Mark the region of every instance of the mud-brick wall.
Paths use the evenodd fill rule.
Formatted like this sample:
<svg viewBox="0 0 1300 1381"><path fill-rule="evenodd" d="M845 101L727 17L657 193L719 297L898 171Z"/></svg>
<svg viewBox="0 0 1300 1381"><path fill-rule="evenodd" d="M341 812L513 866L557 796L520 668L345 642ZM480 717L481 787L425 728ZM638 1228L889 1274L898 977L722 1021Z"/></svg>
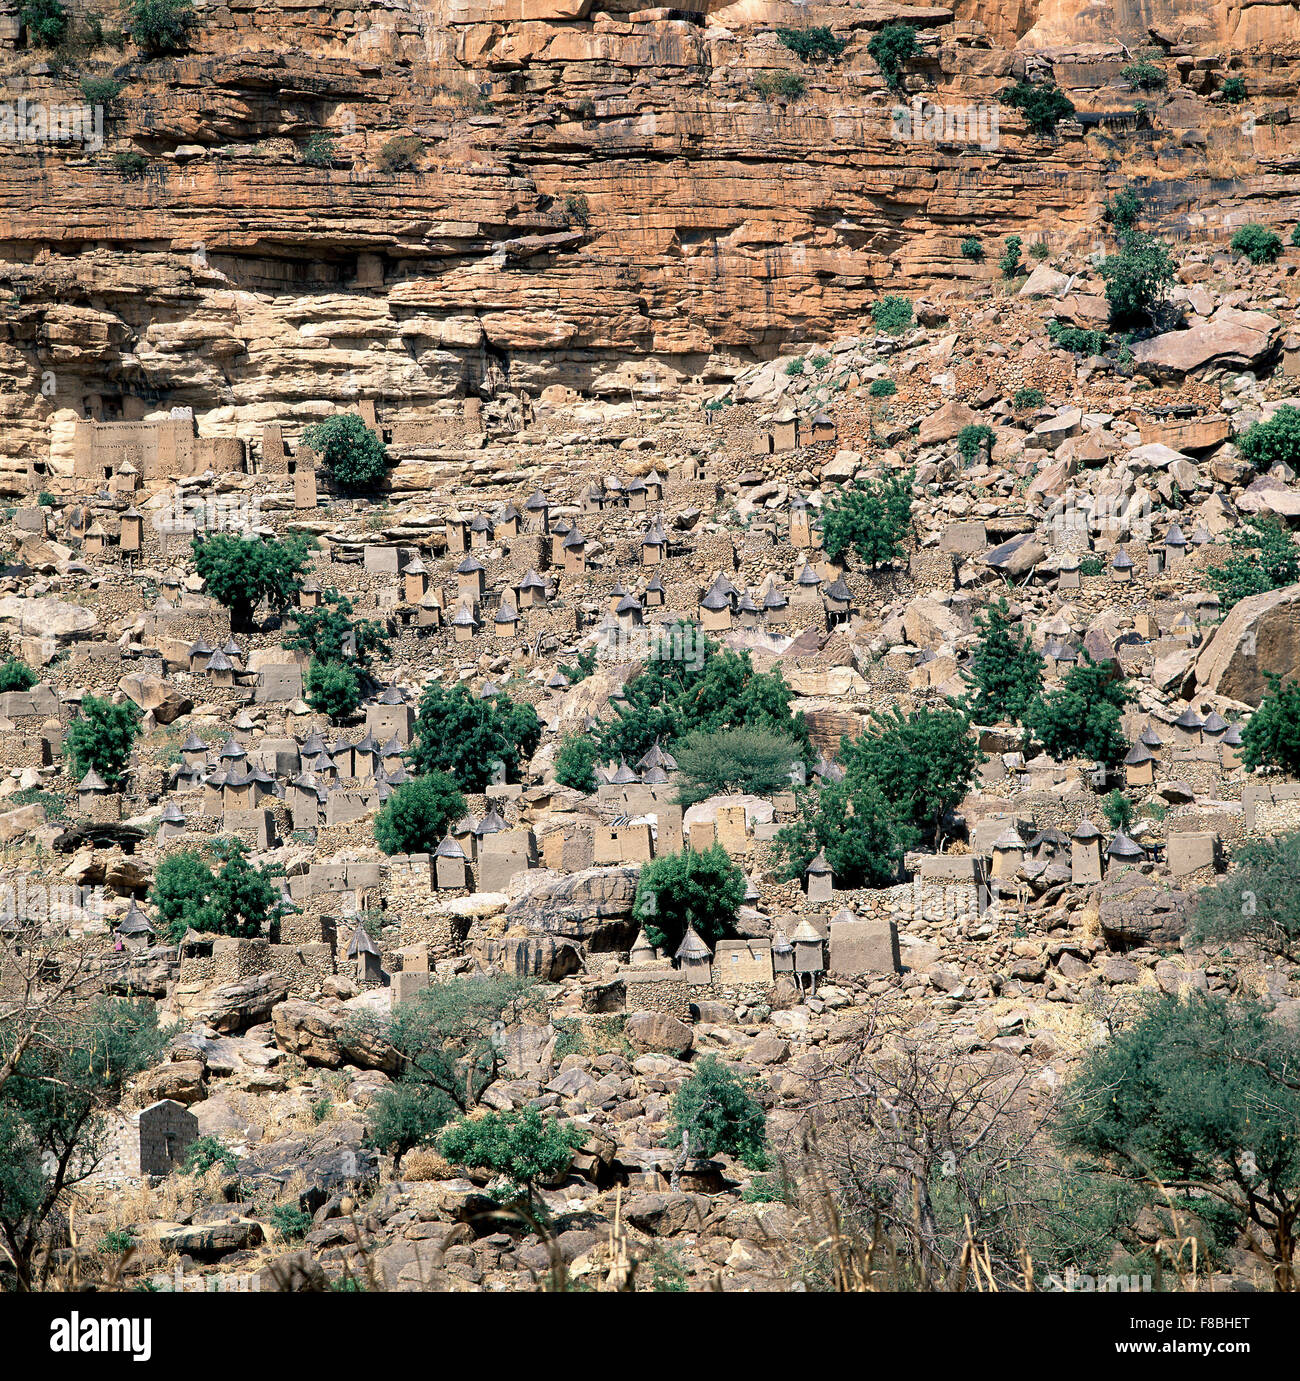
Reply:
<svg viewBox="0 0 1300 1381"><path fill-rule="evenodd" d="M693 993L711 998L715 993L711 985L690 986L676 973L658 978L628 970L619 974L625 985L625 1006L628 1011L652 1010L661 1012L684 1021L690 1021L690 1004Z"/></svg>
<svg viewBox="0 0 1300 1381"><path fill-rule="evenodd" d="M772 994L773 984L764 983L720 984L715 982L709 985L707 989L701 988L697 990L697 994L706 994L709 1000L721 1001L736 1007L769 1004Z"/></svg>
<svg viewBox="0 0 1300 1381"><path fill-rule="evenodd" d="M953 590L956 586L954 562L952 554L935 548L916 550L909 559L909 571L918 588L929 589Z"/></svg>
<svg viewBox="0 0 1300 1381"><path fill-rule="evenodd" d="M427 943L431 960L457 957L463 953L469 924L466 918L436 914L429 910L430 901L426 898L422 907L414 905L414 897L411 912L401 912L396 949L404 949L416 944Z"/></svg>
<svg viewBox="0 0 1300 1381"><path fill-rule="evenodd" d="M41 733L9 733L0 736L0 768L38 768L50 765L53 759L50 743Z"/></svg>
<svg viewBox="0 0 1300 1381"><path fill-rule="evenodd" d="M304 997L319 990L324 980L336 972L335 951L328 943L299 944L283 944L267 946L267 967L288 981L290 996Z"/></svg>
<svg viewBox="0 0 1300 1381"><path fill-rule="evenodd" d="M211 601L204 609L186 608L167 610L154 610L147 614L141 640L147 646L155 639L172 639L189 644L201 639L215 647L223 646L231 637L230 619L228 611Z"/></svg>
<svg viewBox="0 0 1300 1381"><path fill-rule="evenodd" d="M979 888L973 883L926 880L915 878L909 883L888 889L885 914L903 925L916 919L944 923L976 921L981 914ZM865 914L866 908L855 908L860 916ZM880 911L874 907L871 914L880 915Z"/></svg>

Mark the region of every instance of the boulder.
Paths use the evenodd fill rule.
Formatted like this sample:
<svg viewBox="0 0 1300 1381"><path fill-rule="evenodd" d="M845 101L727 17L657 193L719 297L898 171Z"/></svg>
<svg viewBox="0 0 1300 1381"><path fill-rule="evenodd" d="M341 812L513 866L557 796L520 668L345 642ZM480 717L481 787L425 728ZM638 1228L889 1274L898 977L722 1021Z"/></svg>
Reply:
<svg viewBox="0 0 1300 1381"><path fill-rule="evenodd" d="M1265 672L1290 677L1300 672L1300 584L1242 599L1228 613L1196 661L1195 673L1198 693L1228 697L1258 707L1268 689Z"/></svg>
<svg viewBox="0 0 1300 1381"><path fill-rule="evenodd" d="M187 1105L201 1100L206 1096L204 1064L198 1060L180 1060L169 1062L145 1073L136 1083L134 1091L143 1106L164 1099L171 1099Z"/></svg>
<svg viewBox="0 0 1300 1381"><path fill-rule="evenodd" d="M1136 984L1140 976L1140 971L1137 965L1122 956L1117 955L1107 958L1102 967L1102 976L1105 982L1111 985Z"/></svg>
<svg viewBox="0 0 1300 1381"><path fill-rule="evenodd" d="M639 869L634 867L591 868L569 875L538 869L523 873L520 894L511 901L506 910L507 924L520 924L533 934L547 934L588 945L592 950L605 951L630 947L637 928L632 912Z"/></svg>
<svg viewBox="0 0 1300 1381"><path fill-rule="evenodd" d="M1246 369L1258 365L1276 346L1280 327L1275 319L1263 313L1223 308L1209 322L1199 322L1186 330L1167 332L1138 343L1132 348L1136 365L1143 374L1156 379L1177 379L1213 363L1231 369Z"/></svg>
<svg viewBox="0 0 1300 1381"><path fill-rule="evenodd" d="M295 1186L301 1186L300 1196L308 1210L314 1212L334 1195L372 1186L378 1179L377 1153L365 1146L366 1129L362 1122L343 1119L332 1122L327 1128L310 1135L294 1135L256 1146L236 1165L241 1182L251 1190L272 1191L293 1181Z"/></svg>
<svg viewBox="0 0 1300 1381"><path fill-rule="evenodd" d="M1122 947L1153 945L1173 946L1189 927L1194 899L1191 894L1171 889L1164 884L1140 873L1126 871L1103 882L1099 909L1101 929L1110 944Z"/></svg>
<svg viewBox="0 0 1300 1381"><path fill-rule="evenodd" d="M973 627L969 613L964 608L960 613L952 607L937 600L922 598L909 601L903 620L904 631L909 643L922 648L934 648L942 644L953 644Z"/></svg>
<svg viewBox="0 0 1300 1381"><path fill-rule="evenodd" d="M258 1246L264 1239L264 1231L261 1224L252 1219L234 1217L231 1221L182 1227L159 1233L159 1245L164 1249L205 1262L218 1260L229 1253L246 1250Z"/></svg>
<svg viewBox="0 0 1300 1381"><path fill-rule="evenodd" d="M1188 969L1166 960L1156 962L1154 971L1158 985L1165 994L1174 995L1192 990L1203 992L1208 992L1208 977L1204 969Z"/></svg>
<svg viewBox="0 0 1300 1381"><path fill-rule="evenodd" d="M953 400L944 405L921 423L918 433L918 441L921 447L953 439L967 426L977 425L982 421L979 414L960 402Z"/></svg>
<svg viewBox="0 0 1300 1381"><path fill-rule="evenodd" d="M0 814L0 842L9 842L37 829L44 824L46 819L44 806L33 804Z"/></svg>
<svg viewBox="0 0 1300 1381"><path fill-rule="evenodd" d="M289 979L268 971L236 982L214 985L200 983L178 984L172 995L170 1006L172 1016L188 1022L200 1022L222 1033L235 1033L269 1019L274 1006L287 996Z"/></svg>
<svg viewBox="0 0 1300 1381"><path fill-rule="evenodd" d="M1190 673L1196 660L1196 652L1192 649L1182 648L1164 654L1155 660L1149 674L1150 683L1158 690L1179 693Z"/></svg>
<svg viewBox="0 0 1300 1381"><path fill-rule="evenodd" d="M710 1210L709 1202L705 1197L693 1194L671 1192L639 1195L633 1197L625 1205L624 1218L630 1225L652 1236L669 1236L688 1231L700 1231Z"/></svg>
<svg viewBox="0 0 1300 1381"><path fill-rule="evenodd" d="M184 696L162 677L149 673L133 673L120 678L118 688L143 711L152 712L157 723L166 725L183 715L190 713L193 707L192 700Z"/></svg>
<svg viewBox="0 0 1300 1381"><path fill-rule="evenodd" d="M1236 503L1239 511L1246 514L1270 513L1286 519L1300 516L1300 492L1291 488L1282 480L1270 474L1261 476L1252 482L1243 492Z"/></svg>
<svg viewBox="0 0 1300 1381"><path fill-rule="evenodd" d="M557 982L582 968L582 960L577 947L569 941L546 935L539 936L498 939L488 938L476 942L474 949L486 966L496 967L523 977L531 977L543 982Z"/></svg>
<svg viewBox="0 0 1300 1381"><path fill-rule="evenodd" d="M853 478L862 464L862 455L857 452L845 450L836 453L832 460L822 466L821 475L823 482L830 481L844 482Z"/></svg>
<svg viewBox="0 0 1300 1381"><path fill-rule="evenodd" d="M329 1279L324 1270L308 1251L296 1251L273 1257L259 1270L257 1287L258 1291L276 1293L325 1292L330 1289Z"/></svg>
<svg viewBox="0 0 1300 1381"><path fill-rule="evenodd" d="M1076 407L1064 407L1054 416L1040 423L1034 428L1031 439L1037 446L1044 446L1052 450L1080 432L1082 425L1082 410Z"/></svg>
<svg viewBox="0 0 1300 1381"><path fill-rule="evenodd" d="M664 1052L682 1056L692 1048L694 1036L691 1026L668 1014L656 1011L642 1011L629 1014L624 1027L624 1033L633 1046L640 1052Z"/></svg>
<svg viewBox="0 0 1300 1381"><path fill-rule="evenodd" d="M1025 574L1040 562L1046 559L1047 549L1032 533L1025 533L1014 537L985 553L979 560L1005 575L1018 576Z"/></svg>
<svg viewBox="0 0 1300 1381"><path fill-rule="evenodd" d="M50 597L24 598L17 596L0 597L0 621L12 623L20 635L65 642L81 639L98 626L98 617L93 610Z"/></svg>
<svg viewBox="0 0 1300 1381"><path fill-rule="evenodd" d="M1019 291L1018 296L1028 298L1045 296L1059 298L1067 291L1072 281L1071 277L1052 268L1044 262L1035 267Z"/></svg>
<svg viewBox="0 0 1300 1381"><path fill-rule="evenodd" d="M296 1055L308 1063L334 1068L347 1064L359 1067L395 1072L399 1063L396 1051L367 1024L353 1020L350 1012L331 1009L301 1000L294 999L278 1003L271 1015L277 1046L288 1053Z"/></svg>

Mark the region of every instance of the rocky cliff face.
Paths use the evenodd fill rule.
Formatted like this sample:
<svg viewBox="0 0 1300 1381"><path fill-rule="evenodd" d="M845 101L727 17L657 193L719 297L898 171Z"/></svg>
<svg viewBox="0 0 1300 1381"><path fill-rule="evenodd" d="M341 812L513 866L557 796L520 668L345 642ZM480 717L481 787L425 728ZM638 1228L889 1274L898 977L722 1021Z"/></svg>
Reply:
<svg viewBox="0 0 1300 1381"><path fill-rule="evenodd" d="M1267 5L1003 0L942 7L790 5L750 0L700 13L573 0L267 6L251 3L206 6L185 57L143 62L131 43L50 58L20 45L16 16L0 14L6 101L56 107L81 103L79 77L113 74L124 89L107 107L103 147L0 140L0 411L7 420L0 457L44 457L74 416L136 417L174 405L193 406L203 430L255 436L263 421L309 416L356 397L422 410L463 392L567 386L606 395L724 377L749 360L851 329L881 291L956 288L994 276L995 240L1009 234L1075 247L1098 240L1103 197L1128 182L1147 193L1153 220L1175 234L1223 233L1232 217L1285 222L1300 213L1300 155L1291 118L1300 48L1297 0ZM969 113L966 131L898 138L891 94L866 47L874 31L902 15L919 27L924 54L907 66L907 94ZM994 95L1021 76L1056 77L1084 117L1041 139ZM849 45L835 62L800 62L773 34L780 25L829 24ZM1135 93L1119 74L1136 45L1153 43L1167 90ZM419 140L413 168L387 170L383 146L397 135ZM333 138L333 166L304 163L301 149L320 130ZM1227 106L1218 90L1229 69L1247 78L1247 105ZM800 76L802 95L763 94L766 74ZM962 258L959 242L975 233L994 251L983 265ZM122 167L121 153L144 155L143 172Z"/></svg>

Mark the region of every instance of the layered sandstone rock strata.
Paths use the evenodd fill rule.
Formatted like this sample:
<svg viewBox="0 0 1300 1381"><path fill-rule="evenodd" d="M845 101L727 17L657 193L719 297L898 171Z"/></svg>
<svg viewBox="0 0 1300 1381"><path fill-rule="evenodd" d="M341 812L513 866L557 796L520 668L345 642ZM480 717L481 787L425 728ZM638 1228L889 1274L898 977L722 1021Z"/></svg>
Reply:
<svg viewBox="0 0 1300 1381"><path fill-rule="evenodd" d="M1270 43L1246 62L1252 101L1282 119L1295 90L1296 5L1090 5L841 6L758 3L648 10L581 0L513 0L508 8L447 0L430 8L287 8L254 3L206 7L188 56L145 63L108 48L78 61L82 74L118 73L126 88L108 107L103 149L0 142L0 292L8 295L0 362L3 457L45 457L79 415L139 417L175 405L194 407L204 432L254 438L264 423L362 397L422 410L465 391L538 390L552 384L626 396L640 374L666 382L717 378L788 343L852 330L881 289L985 283L997 270L960 256L964 236L1047 238L1057 247L1097 241L1103 196L1128 179L1145 188L1153 217L1175 231L1225 233L1231 217L1281 220L1296 209L1292 126L1245 118L1211 99L1235 44ZM1054 141L1030 135L1016 112L1000 107L996 146L894 138L893 96L866 48L874 30L903 14L920 28L924 55L908 66L908 89L942 104L987 108L1011 78L1055 74L1092 124L1066 123ZM1163 36L1170 86L1156 131L1108 128L1094 120L1133 111L1119 42L1141 43L1149 26ZM75 73L55 78L40 53L10 49L5 97L52 105L80 102ZM775 39L776 24L832 24L849 45L835 63L802 63ZM411 134L424 146L412 170L384 171L384 143ZM755 79L790 70L807 84L802 97L760 96ZM335 139L335 166L307 166L300 149L320 129ZM123 178L112 156L130 150L149 158L143 176Z"/></svg>

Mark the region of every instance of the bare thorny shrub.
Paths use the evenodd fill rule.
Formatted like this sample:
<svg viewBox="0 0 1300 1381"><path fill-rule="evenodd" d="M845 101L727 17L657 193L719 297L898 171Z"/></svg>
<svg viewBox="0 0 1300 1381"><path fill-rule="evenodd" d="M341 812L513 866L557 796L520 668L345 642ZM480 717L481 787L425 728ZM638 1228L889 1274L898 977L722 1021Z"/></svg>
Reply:
<svg viewBox="0 0 1300 1381"><path fill-rule="evenodd" d="M908 1035L881 1009L871 1009L850 1039L810 1074L787 1141L801 1189L801 1202L816 1228L808 1267L841 1289L902 1288L953 1290L971 1284L971 1244L979 1244L998 1285L1024 1284L1028 1266L1021 1248L1010 1240L1006 1222L1016 1206L1009 1191L1042 1129L1043 1111L1034 1107L1019 1063L946 1052Z"/></svg>
<svg viewBox="0 0 1300 1381"><path fill-rule="evenodd" d="M810 1288L845 1290L1032 1290L1043 1287L1043 1271L1064 1261L1106 1260L1117 1248L1101 1226L1080 1223L1079 1173L1056 1152L1048 1131L1056 1094L1013 1056L999 1051L965 1051L930 1034L908 1034L899 1020L880 1008L868 1011L851 1038L824 1057L809 1079L780 1149L807 1232L792 1264ZM1158 1252L1184 1285L1189 1284L1187 1239L1175 1218Z"/></svg>
<svg viewBox="0 0 1300 1381"><path fill-rule="evenodd" d="M92 940L64 935L58 925L42 919L0 919L0 1090L7 1083L25 1054L34 1046L53 1045L66 1038L66 1020L77 1006L103 989L106 971L101 955Z"/></svg>

